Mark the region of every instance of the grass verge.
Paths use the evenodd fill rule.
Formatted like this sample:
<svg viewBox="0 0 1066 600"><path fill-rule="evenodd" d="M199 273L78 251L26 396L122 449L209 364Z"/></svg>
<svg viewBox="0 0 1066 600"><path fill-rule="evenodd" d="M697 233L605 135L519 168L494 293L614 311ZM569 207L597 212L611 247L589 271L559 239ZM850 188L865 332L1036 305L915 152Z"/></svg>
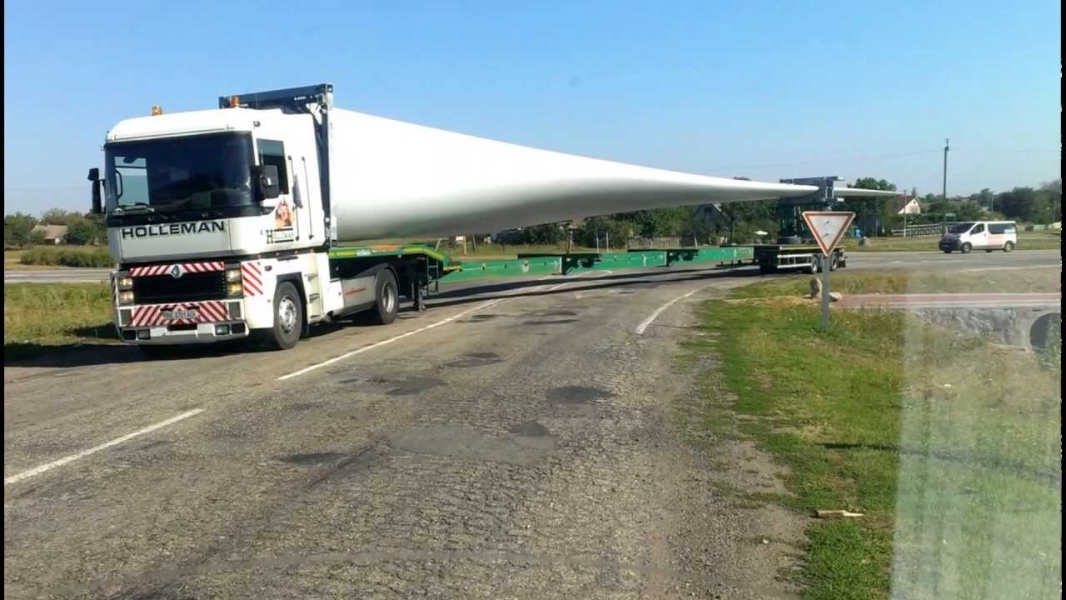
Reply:
<svg viewBox="0 0 1066 600"><path fill-rule="evenodd" d="M107 248L67 246L68 247L36 247L18 252L18 264L26 266L56 266L80 268L110 268L115 263ZM5 269L8 265L8 254L14 253L5 253Z"/></svg>
<svg viewBox="0 0 1066 600"><path fill-rule="evenodd" d="M1044 268L976 272L967 274L926 272L920 273L905 271L870 273L858 273L836 272L831 275L830 289L845 294L968 293L1048 293L1061 291L1060 269L1057 265ZM810 275L780 276L761 284L737 289L735 297L801 296L809 292Z"/></svg>
<svg viewBox="0 0 1066 600"><path fill-rule="evenodd" d="M692 351L717 355L720 368L707 390L705 427L719 434L730 431L754 441L791 470L785 482L790 495L759 497L809 514L818 509L844 509L865 513L860 519L810 521L803 577L806 598L925 598L1058 597L1061 574L1061 400L1061 361L1039 361L1037 356L934 328L903 312L833 310L831 331L820 333L818 305L712 301L703 313L703 334L688 344ZM779 295L782 283L775 281L742 290L745 297ZM880 287L879 274L853 286Z"/></svg>
<svg viewBox="0 0 1066 600"><path fill-rule="evenodd" d="M84 343L102 343L117 340L111 321L111 303L109 287L105 284L46 284L28 283L4 284L4 362L29 359Z"/></svg>

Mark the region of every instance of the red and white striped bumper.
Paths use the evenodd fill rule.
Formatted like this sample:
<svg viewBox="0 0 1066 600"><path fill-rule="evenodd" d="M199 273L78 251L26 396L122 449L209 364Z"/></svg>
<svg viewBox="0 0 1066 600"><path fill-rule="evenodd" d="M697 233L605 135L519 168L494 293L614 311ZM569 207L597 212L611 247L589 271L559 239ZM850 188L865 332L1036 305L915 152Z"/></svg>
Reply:
<svg viewBox="0 0 1066 600"><path fill-rule="evenodd" d="M126 342L145 343L203 343L248 336L249 329L244 312L244 303L241 299L126 306L118 308L118 320L121 339Z"/></svg>
<svg viewBox="0 0 1066 600"><path fill-rule="evenodd" d="M144 327L168 325L182 325L223 322L230 320L229 311L225 301L205 301L201 302L136 306L132 307L129 327Z"/></svg>

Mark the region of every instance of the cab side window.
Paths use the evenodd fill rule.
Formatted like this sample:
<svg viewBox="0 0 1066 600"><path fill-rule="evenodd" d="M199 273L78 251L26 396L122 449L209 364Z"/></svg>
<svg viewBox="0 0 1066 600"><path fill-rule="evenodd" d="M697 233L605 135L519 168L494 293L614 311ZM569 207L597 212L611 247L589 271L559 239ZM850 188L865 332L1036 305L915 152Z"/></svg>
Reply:
<svg viewBox="0 0 1066 600"><path fill-rule="evenodd" d="M977 234L982 233L986 230L984 224L978 224L969 232L972 234Z"/></svg>
<svg viewBox="0 0 1066 600"><path fill-rule="evenodd" d="M268 165L272 165L276 166L279 177L280 194L288 194L290 190L286 163L283 142L279 141L260 139L257 143L257 150L260 164L264 166Z"/></svg>

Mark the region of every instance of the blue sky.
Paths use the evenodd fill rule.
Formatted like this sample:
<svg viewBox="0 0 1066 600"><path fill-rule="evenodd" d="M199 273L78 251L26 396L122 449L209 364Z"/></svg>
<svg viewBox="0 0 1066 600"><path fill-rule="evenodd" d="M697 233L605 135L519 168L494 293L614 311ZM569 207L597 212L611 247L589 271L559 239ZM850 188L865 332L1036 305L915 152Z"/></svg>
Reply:
<svg viewBox="0 0 1066 600"><path fill-rule="evenodd" d="M100 148L107 130L124 117L146 115L156 103L169 112L213 107L219 95L324 82L335 83L337 104L345 108L543 148L677 170L761 179L830 174L882 177L920 193L939 192L943 139L950 136L949 194L1036 184L1060 176L1061 83L1061 9L1058 1L992 2L982 0L771 2L751 0L643 2L592 0L368 2L320 0L311 4L265 1L91 2L11 0L4 5L4 143L5 211L40 212L51 205L84 210L90 201L85 171L101 162Z"/></svg>

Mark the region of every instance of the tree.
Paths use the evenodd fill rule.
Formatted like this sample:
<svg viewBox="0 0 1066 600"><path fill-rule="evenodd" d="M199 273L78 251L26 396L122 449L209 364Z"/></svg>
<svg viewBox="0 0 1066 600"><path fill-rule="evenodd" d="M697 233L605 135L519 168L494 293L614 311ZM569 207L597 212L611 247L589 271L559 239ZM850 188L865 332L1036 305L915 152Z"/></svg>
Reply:
<svg viewBox="0 0 1066 600"><path fill-rule="evenodd" d="M68 230L65 239L68 244L77 245L89 245L95 243L101 236L100 228L94 223L86 219L81 218L68 226Z"/></svg>
<svg viewBox="0 0 1066 600"><path fill-rule="evenodd" d="M857 214L860 228L868 230L873 229L878 232L889 229L895 221L899 220L898 211L895 198L868 198L857 197L845 199L844 204L847 209ZM888 191L897 191L896 185L884 179L879 179L871 177L864 177L856 180L850 187L861 189Z"/></svg>
<svg viewBox="0 0 1066 600"><path fill-rule="evenodd" d="M37 224L37 219L29 215L19 212L12 215L5 215L4 242L6 247L17 247L29 245L31 242L31 233L33 229Z"/></svg>
<svg viewBox="0 0 1066 600"><path fill-rule="evenodd" d="M566 239L566 233L563 227L556 223L529 226L523 230L523 242L527 244L538 245L551 245L560 243Z"/></svg>
<svg viewBox="0 0 1066 600"><path fill-rule="evenodd" d="M40 219L40 223L50 225L70 225L72 220L82 218L78 214L59 208L51 208L43 212Z"/></svg>
<svg viewBox="0 0 1066 600"><path fill-rule="evenodd" d="M996 207L1007 217L1015 220L1033 222L1049 215L1050 211L1050 199L1047 194L1042 194L1030 187L1017 187L1009 191L1001 193L996 198Z"/></svg>

